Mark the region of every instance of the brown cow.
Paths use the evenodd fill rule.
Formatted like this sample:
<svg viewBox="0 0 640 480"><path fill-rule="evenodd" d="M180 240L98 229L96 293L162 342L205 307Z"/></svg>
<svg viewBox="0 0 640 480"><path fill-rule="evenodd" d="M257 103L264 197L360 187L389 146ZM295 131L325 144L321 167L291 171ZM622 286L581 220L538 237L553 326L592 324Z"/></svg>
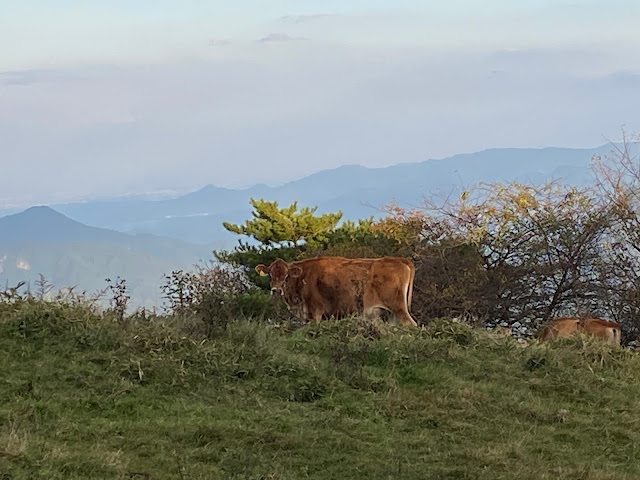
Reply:
<svg viewBox="0 0 640 480"><path fill-rule="evenodd" d="M581 319L573 317L565 317L552 320L545 328L540 338L543 342L563 337L564 338L569 337L575 333L584 333L603 338L609 343L616 345L620 345L621 337L620 325L615 322L594 318Z"/></svg>
<svg viewBox="0 0 640 480"><path fill-rule="evenodd" d="M334 317L338 318L354 314L370 315L378 308L386 309L404 325L417 325L409 312L412 297L415 268L412 262L404 258L388 257L373 259L360 258L352 259L341 257L321 257L288 263L281 259L276 260L268 266L258 265L255 270L261 275L269 275L271 279L271 293L282 295L290 311L301 319L318 321L323 318Z"/></svg>

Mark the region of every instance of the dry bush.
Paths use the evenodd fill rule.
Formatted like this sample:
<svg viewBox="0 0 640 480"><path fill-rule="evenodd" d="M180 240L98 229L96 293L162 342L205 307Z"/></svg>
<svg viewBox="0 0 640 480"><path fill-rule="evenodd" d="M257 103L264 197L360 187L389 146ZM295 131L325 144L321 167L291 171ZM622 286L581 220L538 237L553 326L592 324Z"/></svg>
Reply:
<svg viewBox="0 0 640 480"><path fill-rule="evenodd" d="M195 271L189 272L178 270L167 275L163 290L166 303L165 308L169 313L185 316L194 316L204 324L207 334L214 335L225 329L230 322L240 317L264 320L282 317L283 308L272 300L269 294L251 285L243 271L211 263L195 265Z"/></svg>
<svg viewBox="0 0 640 480"><path fill-rule="evenodd" d="M557 314L582 310L592 311L598 307L598 295L606 272L598 266L602 259L603 241L611 224L611 209L590 190L564 186L552 182L538 187L517 184L481 184L457 197L426 198L423 210L405 211L394 206L389 209L390 217L385 220L388 232L405 234L402 225L409 225L408 231L414 232L414 238L404 243L411 245L412 255L417 267L413 311L424 321L445 316L481 318L492 324L501 322L526 324L532 328ZM420 223L421 227L417 235L415 226Z"/></svg>
<svg viewBox="0 0 640 480"><path fill-rule="evenodd" d="M195 307L203 302L207 296L212 295L222 298L241 294L247 292L249 288L249 284L244 274L237 270L211 263L201 263L196 265L194 271L175 270L169 275L165 275L165 282L162 287L165 309L172 313L180 314L192 311Z"/></svg>

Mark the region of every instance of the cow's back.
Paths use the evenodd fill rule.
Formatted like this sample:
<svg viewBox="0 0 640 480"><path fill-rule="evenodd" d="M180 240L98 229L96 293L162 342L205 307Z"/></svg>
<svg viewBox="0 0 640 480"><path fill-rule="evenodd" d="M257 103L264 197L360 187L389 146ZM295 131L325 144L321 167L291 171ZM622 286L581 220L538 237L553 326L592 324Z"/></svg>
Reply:
<svg viewBox="0 0 640 480"><path fill-rule="evenodd" d="M566 317L564 318L558 318L553 320L544 328L542 336L539 338L543 341L547 341L554 340L558 338L565 338L569 337L575 333L578 327L579 319Z"/></svg>
<svg viewBox="0 0 640 480"><path fill-rule="evenodd" d="M384 257L372 264L371 287L380 294L389 294L391 289L396 290L404 286L404 282L410 280L412 283L415 268L411 262L407 259L394 257Z"/></svg>
<svg viewBox="0 0 640 480"><path fill-rule="evenodd" d="M590 318L592 319L587 319L583 322L582 329L587 333L604 339L608 342L616 345L620 345L621 339L621 331L618 323L600 319Z"/></svg>

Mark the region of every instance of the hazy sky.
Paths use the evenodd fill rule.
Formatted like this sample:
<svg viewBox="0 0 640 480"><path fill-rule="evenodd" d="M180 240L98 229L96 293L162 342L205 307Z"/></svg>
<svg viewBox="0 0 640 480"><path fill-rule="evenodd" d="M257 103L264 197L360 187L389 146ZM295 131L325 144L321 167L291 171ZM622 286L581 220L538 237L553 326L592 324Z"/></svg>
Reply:
<svg viewBox="0 0 640 480"><path fill-rule="evenodd" d="M559 0L440 0L289 0L110 0L0 0L0 205L42 203L78 198L173 189L195 189L209 183L233 187L261 183L281 183L316 171L345 164L379 166L422 160L493 147L596 146L618 137L623 123L630 132L640 132L640 3L636 0L563 1Z"/></svg>

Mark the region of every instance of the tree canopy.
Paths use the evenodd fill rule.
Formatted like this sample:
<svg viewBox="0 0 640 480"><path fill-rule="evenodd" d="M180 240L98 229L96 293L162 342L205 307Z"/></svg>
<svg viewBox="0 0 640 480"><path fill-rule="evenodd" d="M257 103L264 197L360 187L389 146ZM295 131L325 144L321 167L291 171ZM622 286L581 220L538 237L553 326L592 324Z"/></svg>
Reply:
<svg viewBox="0 0 640 480"><path fill-rule="evenodd" d="M253 218L240 225L224 222L223 227L231 232L249 237L266 246L287 247L296 247L302 244L308 244L314 246L325 243L329 234L336 229L338 223L342 217L342 212L330 213L316 215L317 207L303 207L299 209L296 201L287 207L280 208L277 201L271 202L260 199L256 200L251 198L250 202L254 209L252 213Z"/></svg>

